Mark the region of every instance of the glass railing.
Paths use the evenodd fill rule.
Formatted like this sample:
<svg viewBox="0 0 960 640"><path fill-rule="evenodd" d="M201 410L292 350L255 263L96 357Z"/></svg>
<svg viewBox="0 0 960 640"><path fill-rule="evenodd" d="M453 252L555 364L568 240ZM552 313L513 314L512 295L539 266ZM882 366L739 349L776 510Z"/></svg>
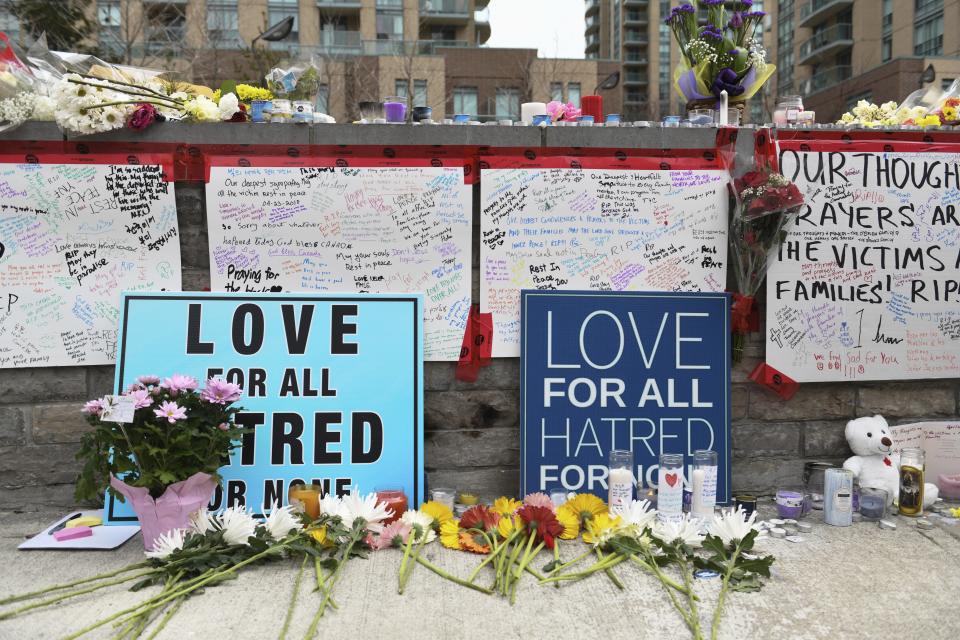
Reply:
<svg viewBox="0 0 960 640"><path fill-rule="evenodd" d="M800 11L800 17L801 21L813 14L833 4L840 5L847 5L852 4L852 0L812 0L801 6Z"/></svg>
<svg viewBox="0 0 960 640"><path fill-rule="evenodd" d="M851 78L853 69L849 66L836 66L821 70L808 80L806 93L811 94L833 86Z"/></svg>
<svg viewBox="0 0 960 640"><path fill-rule="evenodd" d="M625 16L625 22L638 22L640 23L647 22L648 19L646 14L636 11L628 11Z"/></svg>
<svg viewBox="0 0 960 640"><path fill-rule="evenodd" d="M458 40L425 40L415 41L387 40L367 40L362 42L361 48L364 55L431 55L436 54L439 48L467 48L477 46L468 41Z"/></svg>
<svg viewBox="0 0 960 640"><path fill-rule="evenodd" d="M816 51L837 43L852 40L852 25L847 23L838 23L816 33L802 44L800 48L800 58L801 60L809 56Z"/></svg>
<svg viewBox="0 0 960 640"><path fill-rule="evenodd" d="M641 33L628 31L624 35L624 41L628 43L637 44L647 44L648 41L646 35Z"/></svg>
<svg viewBox="0 0 960 640"><path fill-rule="evenodd" d="M468 0L420 0L420 12L429 15L439 14L454 15L469 15L470 6Z"/></svg>
<svg viewBox="0 0 960 640"><path fill-rule="evenodd" d="M316 5L321 8L328 7L353 7L360 8L362 4L362 0L317 0Z"/></svg>
<svg viewBox="0 0 960 640"><path fill-rule="evenodd" d="M361 48L361 35L359 31L336 30L321 30L320 37L320 49L324 51L355 51L359 52Z"/></svg>
<svg viewBox="0 0 960 640"><path fill-rule="evenodd" d="M600 0L586 0L585 11L588 13L595 9L598 9L600 5Z"/></svg>

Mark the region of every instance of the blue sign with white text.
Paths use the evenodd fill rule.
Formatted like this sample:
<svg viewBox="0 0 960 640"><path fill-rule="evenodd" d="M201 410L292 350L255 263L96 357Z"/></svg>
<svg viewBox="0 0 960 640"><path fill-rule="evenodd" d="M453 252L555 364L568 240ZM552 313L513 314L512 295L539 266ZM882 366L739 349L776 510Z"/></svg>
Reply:
<svg viewBox="0 0 960 640"><path fill-rule="evenodd" d="M210 501L212 511L242 504L258 515L266 514L274 502L285 505L288 487L295 482L320 484L325 492L345 493L353 489L366 493L380 486L401 487L415 506L424 498L423 444L422 333L423 299L421 294L313 294L135 293L123 294L116 377L117 393L142 375L188 374L202 381L217 376L240 385L244 394L235 405L243 408L236 421L252 430L220 472L224 480ZM129 505L107 495L105 511L108 523L126 523L136 519Z"/></svg>
<svg viewBox="0 0 960 640"><path fill-rule="evenodd" d="M719 293L556 291L525 290L521 292L522 325L521 370L521 481L523 493L556 489L593 493L607 500L608 455L611 449L633 450L637 486L656 487L659 453L682 453L689 467L694 450L709 449L718 453L717 502L730 501L730 354L729 297Z"/></svg>

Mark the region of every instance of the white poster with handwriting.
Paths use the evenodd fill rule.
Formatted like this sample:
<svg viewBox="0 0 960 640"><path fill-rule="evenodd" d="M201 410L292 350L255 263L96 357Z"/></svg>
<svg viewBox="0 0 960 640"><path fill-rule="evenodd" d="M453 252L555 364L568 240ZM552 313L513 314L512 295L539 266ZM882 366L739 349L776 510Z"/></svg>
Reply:
<svg viewBox="0 0 960 640"><path fill-rule="evenodd" d="M181 286L180 246L173 184L165 181L160 165L9 164L0 164L0 368L110 364L115 360L121 290L179 290Z"/></svg>
<svg viewBox="0 0 960 640"><path fill-rule="evenodd" d="M767 362L772 366L799 382L960 377L960 154L863 152L862 153L782 151L781 168L786 177L794 180L805 196L805 204L772 263L767 279Z"/></svg>
<svg viewBox="0 0 960 640"><path fill-rule="evenodd" d="M425 360L458 360L471 303L471 187L465 184L463 167L390 167L386 168L302 167L237 167L212 166L207 190L212 289L251 292L268 291L424 292L424 356Z"/></svg>
<svg viewBox="0 0 960 640"><path fill-rule="evenodd" d="M509 169L483 170L481 184L481 311L493 313L493 357L515 357L520 355L520 289L577 289L627 291L724 291L726 280L727 235L727 173L713 170Z"/></svg>

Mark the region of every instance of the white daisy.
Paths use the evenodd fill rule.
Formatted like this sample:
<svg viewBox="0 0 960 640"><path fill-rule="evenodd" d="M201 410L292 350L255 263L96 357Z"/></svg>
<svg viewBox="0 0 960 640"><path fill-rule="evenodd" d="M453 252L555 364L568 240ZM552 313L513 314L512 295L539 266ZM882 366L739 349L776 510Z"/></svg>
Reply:
<svg viewBox="0 0 960 640"><path fill-rule="evenodd" d="M663 522L657 521L653 528L653 535L668 544L672 544L679 541L690 546L698 546L702 541L704 536L699 533L699 521L690 518L689 514L684 514L682 519L676 522Z"/></svg>
<svg viewBox="0 0 960 640"><path fill-rule="evenodd" d="M419 525L422 531L426 533L426 543L432 543L436 538L436 534L432 527L433 517L418 510L408 510L401 516L400 520L404 523L410 525L412 529L415 525ZM415 537L413 542L417 543L420 541L419 537Z"/></svg>
<svg viewBox="0 0 960 640"><path fill-rule="evenodd" d="M248 544L249 538L254 536L256 528L258 523L247 511L245 507L232 507L225 510L219 517L219 524L224 536L224 540L229 544L234 545L243 545Z"/></svg>
<svg viewBox="0 0 960 640"><path fill-rule="evenodd" d="M185 541L186 529L174 529L159 536L154 542L153 549L144 553L149 558L162 560L167 558L173 553L182 549Z"/></svg>
<svg viewBox="0 0 960 640"><path fill-rule="evenodd" d="M338 516L344 518L342 507L342 502L340 498L333 494L328 494L320 498L320 513L334 517Z"/></svg>
<svg viewBox="0 0 960 640"><path fill-rule="evenodd" d="M290 506L279 507L276 502L272 506L271 512L264 522L264 526L273 538L278 541L286 537L292 532L299 532L302 527L300 521L294 514Z"/></svg>
<svg viewBox="0 0 960 640"><path fill-rule="evenodd" d="M392 512L383 502L379 502L376 493L371 493L364 496L357 494L351 494L344 496L341 500L341 509L343 521L347 526L354 526L358 520L362 520L369 531L377 533L383 528L382 521L391 517Z"/></svg>
<svg viewBox="0 0 960 640"><path fill-rule="evenodd" d="M650 504L648 500L632 500L630 503L624 506L617 507L613 510L620 516L626 526L632 529L638 534L642 534L644 531L652 526L657 514L656 510L650 508Z"/></svg>
<svg viewBox="0 0 960 640"><path fill-rule="evenodd" d="M721 539L725 545L738 543L753 530L759 531L759 526L755 523L757 515L756 510L748 517L741 507L737 507L736 510L724 509L719 516L714 516L713 520L707 527L709 533Z"/></svg>

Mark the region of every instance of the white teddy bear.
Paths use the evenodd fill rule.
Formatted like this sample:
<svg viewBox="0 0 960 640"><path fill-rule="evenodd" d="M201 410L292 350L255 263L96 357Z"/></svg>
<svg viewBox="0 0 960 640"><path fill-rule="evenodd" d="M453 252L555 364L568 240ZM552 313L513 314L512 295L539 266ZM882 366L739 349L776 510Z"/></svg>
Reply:
<svg viewBox="0 0 960 640"><path fill-rule="evenodd" d="M900 455L892 453L893 442L889 436L888 424L882 415L849 420L845 430L845 437L852 451L856 454L845 461L843 467L853 472L862 487L882 489L888 493L888 506L898 497L900 484L899 473ZM930 507L938 498L938 487L931 483L924 483L924 507Z"/></svg>

